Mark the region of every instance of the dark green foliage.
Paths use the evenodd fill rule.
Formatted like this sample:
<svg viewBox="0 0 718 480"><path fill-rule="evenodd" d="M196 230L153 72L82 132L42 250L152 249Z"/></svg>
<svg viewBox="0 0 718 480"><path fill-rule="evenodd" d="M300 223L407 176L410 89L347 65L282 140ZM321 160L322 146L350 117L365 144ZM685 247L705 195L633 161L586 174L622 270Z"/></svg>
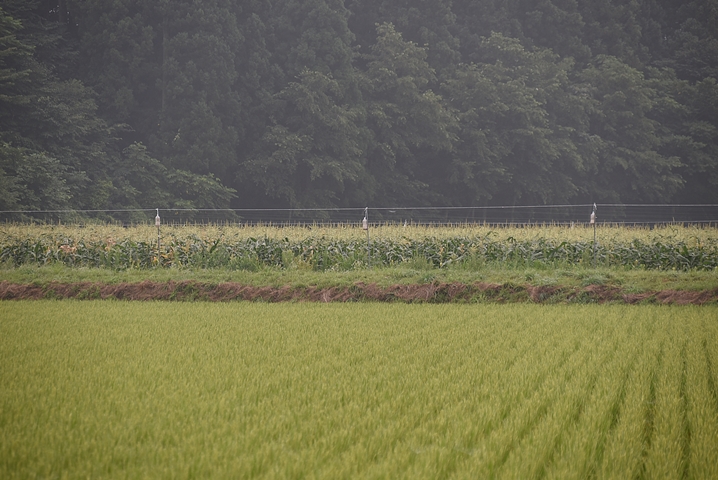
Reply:
<svg viewBox="0 0 718 480"><path fill-rule="evenodd" d="M76 81L61 82L54 78L48 70L33 57L33 45L22 38L23 24L0 7L0 186L0 204L5 209L50 209L63 208L69 204L73 191L86 185L87 175L83 168L83 156L96 148L91 139L102 128L92 117L86 122L84 116L92 107L92 100L87 98L89 93Z"/></svg>
<svg viewBox="0 0 718 480"><path fill-rule="evenodd" d="M346 187L357 181L364 168L362 143L364 134L362 126L363 115L360 110L345 103L341 83L330 76L315 70L305 70L300 74L297 82L292 82L276 96L281 102L282 108L276 112L282 116L282 123L269 128L260 141L258 149L246 164L245 178L261 187L268 196L282 198L297 207L320 207L332 204Z"/></svg>
<svg viewBox="0 0 718 480"><path fill-rule="evenodd" d="M568 78L574 62L560 59L548 50L526 50L518 40L494 34L482 41L479 50L482 62L461 67L444 85L445 96L449 97L459 116L461 129L454 153L452 165L444 171L449 174L448 183L464 194L461 204L476 204L489 200L501 204L566 202L580 193L586 194L585 175L592 162L591 151L596 140L588 135L590 102L585 96L576 93L577 84ZM582 91L588 86L580 85Z"/></svg>
<svg viewBox="0 0 718 480"><path fill-rule="evenodd" d="M680 2L668 0L516 0L508 1L432 0L252 0L240 2L225 0L147 2L140 0L6 0L0 8L0 210L150 208L300 207L588 203L593 202L718 202L718 50L716 0Z"/></svg>
<svg viewBox="0 0 718 480"><path fill-rule="evenodd" d="M447 153L453 148L455 118L439 96L429 88L436 81L435 72L428 64L426 49L404 40L391 23L377 26L377 41L370 54L366 55L367 66L364 85L367 113L367 123L372 135L370 146L367 153L369 159L368 168L374 179L369 188L374 194L375 200L387 205L395 205L407 202L416 204L433 201L430 189L431 170L442 167Z"/></svg>
<svg viewBox="0 0 718 480"><path fill-rule="evenodd" d="M597 137L596 150L598 161L591 168L593 190L600 201L620 201L635 202L646 201L659 203L662 199L670 198L683 186L676 170L683 165L679 157L663 155L660 150L664 142L660 122L651 118L657 106L657 92L640 71L629 66L616 57L600 55L582 74L584 81L591 86L593 104L590 133Z"/></svg>

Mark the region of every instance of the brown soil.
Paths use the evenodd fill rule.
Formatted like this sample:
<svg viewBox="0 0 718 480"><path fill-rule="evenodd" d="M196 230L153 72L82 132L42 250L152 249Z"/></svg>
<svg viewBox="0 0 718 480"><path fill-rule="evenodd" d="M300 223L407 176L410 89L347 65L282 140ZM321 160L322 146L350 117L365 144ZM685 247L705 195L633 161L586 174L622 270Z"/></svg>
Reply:
<svg viewBox="0 0 718 480"><path fill-rule="evenodd" d="M718 289L703 291L678 291L670 290L640 293L625 293L619 287L603 285L591 285L584 287L539 286L507 284L475 283L471 284L451 283L440 283L382 286L360 283L351 286L322 288L317 287L267 286L260 287L231 283L210 284L192 281L123 283L110 284L86 282L77 283L15 284L4 281L0 283L0 300L48 299L107 299L130 300L200 301L233 301L238 300L272 302L343 302L366 301L412 303L454 303L477 302L502 303L520 302L529 303L613 303L697 304L718 303Z"/></svg>

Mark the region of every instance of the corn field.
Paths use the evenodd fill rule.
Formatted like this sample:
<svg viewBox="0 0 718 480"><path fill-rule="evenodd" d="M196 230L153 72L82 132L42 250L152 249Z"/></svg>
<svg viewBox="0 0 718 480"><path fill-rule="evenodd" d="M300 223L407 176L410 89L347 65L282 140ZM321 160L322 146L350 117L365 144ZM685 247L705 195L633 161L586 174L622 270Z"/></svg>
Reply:
<svg viewBox="0 0 718 480"><path fill-rule="evenodd" d="M597 240L594 244L593 230L582 226L574 228L554 226L495 228L471 226L463 227L375 226L367 233L357 226L321 227L275 227L169 226L159 229L147 226L126 228L111 226L94 226L86 227L5 225L0 230L0 262L10 266L61 264L71 267L79 266L115 269L184 268L220 268L254 270L265 267L287 268L300 264L318 271L355 269L370 266L392 266L419 259L437 268L468 264L479 267L483 264L537 265L584 265L665 270L713 270L718 268L718 228L667 226L656 229L602 226L597 229Z"/></svg>

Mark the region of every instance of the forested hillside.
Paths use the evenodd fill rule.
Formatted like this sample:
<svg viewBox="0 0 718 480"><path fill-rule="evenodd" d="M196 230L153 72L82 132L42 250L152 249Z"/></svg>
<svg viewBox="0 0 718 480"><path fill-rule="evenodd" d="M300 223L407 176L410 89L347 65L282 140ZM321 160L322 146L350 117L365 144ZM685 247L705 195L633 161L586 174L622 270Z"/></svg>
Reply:
<svg viewBox="0 0 718 480"><path fill-rule="evenodd" d="M470 206L588 202L717 203L718 195L718 0L241 0L2 0L0 7L0 210L52 209L399 206L434 205Z"/></svg>

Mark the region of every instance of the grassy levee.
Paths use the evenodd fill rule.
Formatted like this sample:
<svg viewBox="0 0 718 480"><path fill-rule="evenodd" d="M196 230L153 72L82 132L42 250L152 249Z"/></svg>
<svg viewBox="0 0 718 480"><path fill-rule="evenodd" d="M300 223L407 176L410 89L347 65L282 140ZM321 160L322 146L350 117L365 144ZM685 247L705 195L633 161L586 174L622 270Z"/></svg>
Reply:
<svg viewBox="0 0 718 480"><path fill-rule="evenodd" d="M118 271L102 268L70 267L60 265L8 267L0 265L0 280L18 284L35 284L89 282L114 284L123 282L136 283L144 281L164 282L194 281L211 284L231 282L255 286L294 287L315 286L319 287L350 286L360 282L382 286L398 284L451 283L455 282L467 284L478 282L501 284L565 287L581 288L590 285L615 286L629 293L666 290L689 291L704 291L718 288L718 271L655 271L636 269L576 266L549 267L497 264L477 266L459 265L448 268L435 269L417 262L408 262L397 266L336 272L325 272L308 269L284 269L273 267L266 267L253 271L238 271L221 268L204 269L198 268L142 270L132 269Z"/></svg>
<svg viewBox="0 0 718 480"><path fill-rule="evenodd" d="M230 304L97 301L0 302L0 478L359 478L715 478L718 446L718 398L716 394L718 351L718 306L535 305L277 304L235 302Z"/></svg>

